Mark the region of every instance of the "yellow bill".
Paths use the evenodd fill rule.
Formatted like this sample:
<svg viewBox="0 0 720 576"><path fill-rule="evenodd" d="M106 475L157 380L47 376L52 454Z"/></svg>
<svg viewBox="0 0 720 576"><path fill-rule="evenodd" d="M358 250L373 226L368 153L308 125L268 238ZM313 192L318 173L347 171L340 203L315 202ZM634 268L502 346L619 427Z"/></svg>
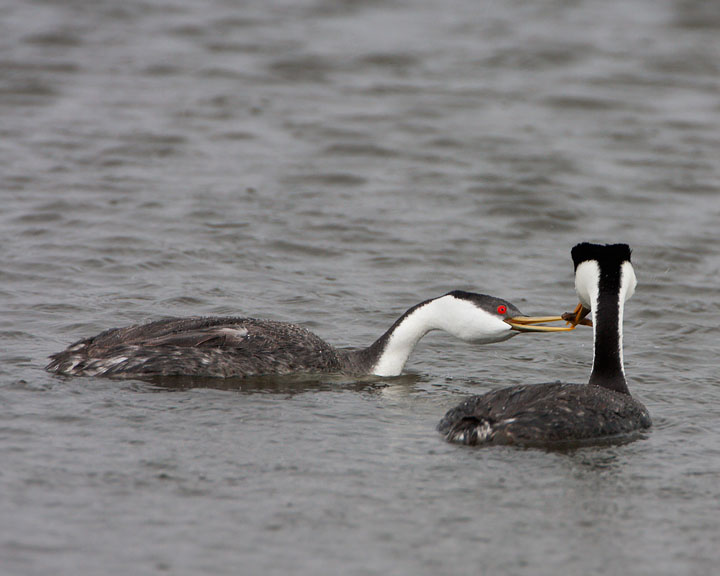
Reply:
<svg viewBox="0 0 720 576"><path fill-rule="evenodd" d="M543 326L535 325L552 322L556 322L565 320L564 316L549 316L539 317L518 316L504 320L514 329L521 332L557 332L570 331L575 329L576 325L563 327Z"/></svg>

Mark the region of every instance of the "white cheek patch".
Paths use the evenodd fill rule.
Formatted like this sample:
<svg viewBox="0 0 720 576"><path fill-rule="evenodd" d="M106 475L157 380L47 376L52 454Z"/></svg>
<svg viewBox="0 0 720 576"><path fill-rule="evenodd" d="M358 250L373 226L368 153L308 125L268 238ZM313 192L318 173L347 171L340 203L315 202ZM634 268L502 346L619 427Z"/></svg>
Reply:
<svg viewBox="0 0 720 576"><path fill-rule="evenodd" d="M511 326L498 317L465 300L447 295L431 301L415 310L398 325L390 336L382 353L372 370L373 375L392 376L400 374L410 354L417 343L429 330L443 330L461 339L481 344L503 341L518 333L511 330Z"/></svg>
<svg viewBox="0 0 720 576"><path fill-rule="evenodd" d="M576 292L581 303L586 308L594 310L599 294L600 269L597 261L591 260L580 263L577 268L575 274L575 284Z"/></svg>
<svg viewBox="0 0 720 576"><path fill-rule="evenodd" d="M508 338L513 335L510 325L506 323L500 318L467 301L447 296L438 300L433 321L435 328L443 330L463 340L472 342L483 343L495 342L505 337L505 333L508 332Z"/></svg>
<svg viewBox="0 0 720 576"><path fill-rule="evenodd" d="M637 283L637 281L632 264L627 261L623 263L621 271L621 285L620 289L621 299L621 303L630 299L634 294Z"/></svg>

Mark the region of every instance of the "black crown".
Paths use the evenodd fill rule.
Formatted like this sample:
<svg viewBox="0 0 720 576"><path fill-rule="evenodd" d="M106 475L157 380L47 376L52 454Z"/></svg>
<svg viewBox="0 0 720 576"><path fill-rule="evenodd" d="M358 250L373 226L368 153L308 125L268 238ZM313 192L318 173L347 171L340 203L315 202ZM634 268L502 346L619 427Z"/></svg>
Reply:
<svg viewBox="0 0 720 576"><path fill-rule="evenodd" d="M571 253L575 269L577 268L580 263L591 260L598 261L599 264L607 264L620 266L624 261L631 262L631 248L626 244L610 244L604 245L584 242L576 245L572 248Z"/></svg>

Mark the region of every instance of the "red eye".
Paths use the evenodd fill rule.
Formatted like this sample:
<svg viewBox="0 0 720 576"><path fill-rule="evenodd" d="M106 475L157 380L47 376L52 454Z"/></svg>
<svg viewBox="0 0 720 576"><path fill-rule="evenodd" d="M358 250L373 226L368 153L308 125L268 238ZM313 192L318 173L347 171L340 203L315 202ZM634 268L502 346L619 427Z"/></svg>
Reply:
<svg viewBox="0 0 720 576"><path fill-rule="evenodd" d="M507 307L504 305L499 305L497 309L497 312L502 315L504 315L507 311Z"/></svg>

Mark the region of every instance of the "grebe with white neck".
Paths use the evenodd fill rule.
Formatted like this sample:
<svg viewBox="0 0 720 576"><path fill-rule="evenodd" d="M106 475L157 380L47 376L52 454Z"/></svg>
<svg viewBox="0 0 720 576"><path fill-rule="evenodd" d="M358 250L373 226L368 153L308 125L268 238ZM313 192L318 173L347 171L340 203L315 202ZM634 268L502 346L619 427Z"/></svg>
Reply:
<svg viewBox="0 0 720 576"><path fill-rule="evenodd" d="M574 312L563 316L575 326L591 311L594 339L593 363L589 383L582 385L556 382L543 384L512 386L470 398L447 413L438 426L438 430L450 441L468 444L513 444L529 446L551 446L555 444L592 442L617 437L622 438L651 426L651 420L646 407L629 395L623 362L622 328L625 302L634 294L636 279L630 258L632 250L625 244L601 245L582 243L572 249L576 289L580 302Z"/></svg>
<svg viewBox="0 0 720 576"><path fill-rule="evenodd" d="M47 370L63 375L126 378L145 378L169 376L188 376L232 378L274 374L319 373L345 373L355 375L395 376L400 374L414 347L425 334L433 330L443 330L465 341L482 344L504 341L522 332L560 332L575 328L543 326L537 324L563 320L560 316L526 317L510 302L491 296L461 291L454 291L440 297L424 301L409 309L372 345L363 349L336 349L311 332L295 324L241 317L199 317L165 319L146 324L108 330L94 337L78 341L62 352L52 355Z"/></svg>

